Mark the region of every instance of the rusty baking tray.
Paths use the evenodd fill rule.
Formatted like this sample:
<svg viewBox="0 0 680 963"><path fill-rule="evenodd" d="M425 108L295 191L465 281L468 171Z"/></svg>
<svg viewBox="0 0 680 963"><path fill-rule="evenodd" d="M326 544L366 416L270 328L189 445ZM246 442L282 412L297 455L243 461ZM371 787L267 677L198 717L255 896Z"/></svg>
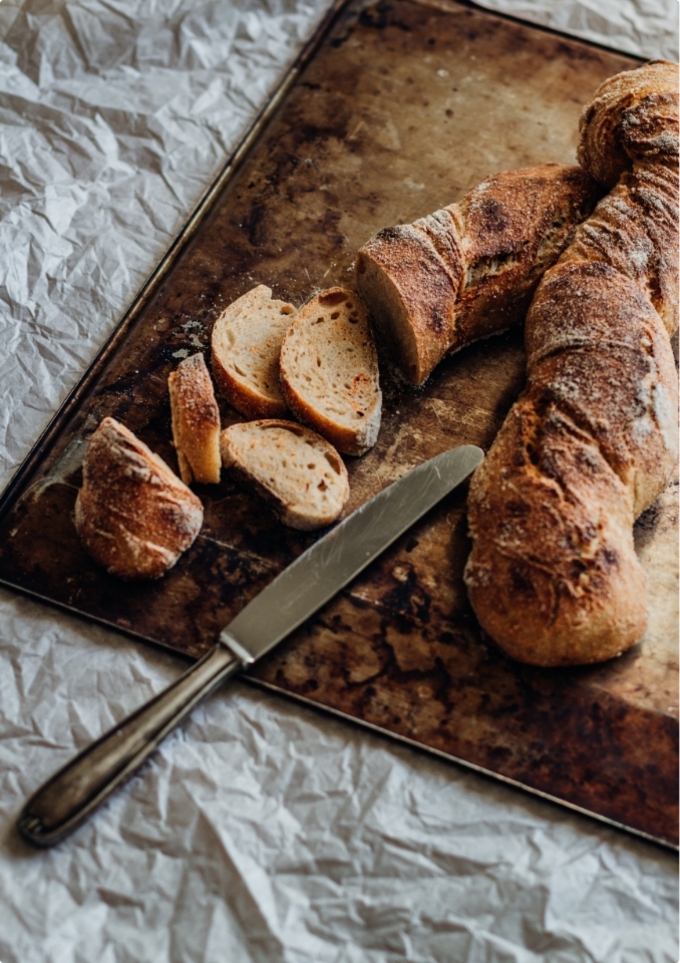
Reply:
<svg viewBox="0 0 680 963"><path fill-rule="evenodd" d="M335 8L245 139L10 486L0 504L0 579L2 583L193 658L207 651L221 626L316 537L283 528L252 494L225 476L220 486L196 488L205 505L205 527L194 545L166 577L155 583L124 584L95 567L78 543L72 518L85 440L104 415L118 417L174 466L166 377L183 355L207 348L211 324L224 306L258 282L298 305L323 286L351 283L356 249L381 226L411 221L459 198L480 179L495 171L551 161L574 162L579 110L604 78L638 61L456 2L388 1ZM464 492L452 495L252 673L250 679L673 847L677 845L677 496L670 488L636 524L636 542L649 579L652 619L644 641L618 660L590 668L544 670L513 664L483 637L466 600L461 576L467 545ZM446 359L422 389L407 388L387 362L381 367L386 410L378 445L361 459L348 459L352 509L418 462L458 443L488 447L524 380L522 331L514 330ZM239 417L223 404L224 423Z"/></svg>

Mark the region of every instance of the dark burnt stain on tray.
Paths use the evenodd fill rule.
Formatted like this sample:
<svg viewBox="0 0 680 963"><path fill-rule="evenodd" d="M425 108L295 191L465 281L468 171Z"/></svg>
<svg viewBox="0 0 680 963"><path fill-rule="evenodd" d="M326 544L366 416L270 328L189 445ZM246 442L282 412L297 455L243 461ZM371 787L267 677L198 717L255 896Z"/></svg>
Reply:
<svg viewBox="0 0 680 963"><path fill-rule="evenodd" d="M93 565L79 544L72 519L85 441L105 414L120 419L175 468L166 378L184 355L209 349L211 325L226 305L259 282L298 305L325 287L353 287L352 265L357 248L379 228L412 221L460 198L473 185L492 172L552 161L573 163L580 107L604 78L633 64L632 60L450 2L444 8L393 0L344 10L238 172L222 191L168 276L94 379L91 393L63 423L59 435L0 527L0 580L192 657L205 653L224 624L318 536L286 530L254 495L224 474L221 485L196 487L206 509L201 536L166 577L154 583L121 583ZM638 524L637 544L649 577L654 620L645 642L611 664L572 670L542 670L510 663L480 631L466 600L461 574L468 550L464 490L454 492L253 672L252 679L514 781L666 842L677 842L677 673L670 566L678 509L670 492ZM408 388L383 358L384 419L377 446L361 459L348 459L352 509L424 459L462 442L488 446L525 379L521 330L470 346L442 363L422 389ZM224 424L241 419L222 401Z"/></svg>

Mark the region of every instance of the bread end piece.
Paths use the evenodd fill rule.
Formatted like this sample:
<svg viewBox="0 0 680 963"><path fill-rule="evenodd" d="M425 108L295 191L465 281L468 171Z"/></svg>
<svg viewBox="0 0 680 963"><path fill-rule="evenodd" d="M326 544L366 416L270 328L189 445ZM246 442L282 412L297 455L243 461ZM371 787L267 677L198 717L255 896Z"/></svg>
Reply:
<svg viewBox="0 0 680 963"><path fill-rule="evenodd" d="M233 425L223 431L221 437L221 450L224 467L232 471L246 486L252 486L274 509L284 524L299 530L312 530L329 525L340 515L349 495L349 486L346 468L338 453L326 440L306 427L287 420L268 419Z"/></svg>
<svg viewBox="0 0 680 963"><path fill-rule="evenodd" d="M101 423L90 439L83 464L83 485L76 498L75 523L81 541L92 558L110 573L125 579L159 578L176 563L180 555L193 543L202 525L203 509L201 502L175 475L163 460L155 454L129 430L113 418L107 417Z"/></svg>
<svg viewBox="0 0 680 963"><path fill-rule="evenodd" d="M220 482L221 462L219 445L220 417L211 379L203 355L199 353L182 361L170 375L168 381L171 409L173 439L177 454L181 479L187 485L194 481L207 484Z"/></svg>
<svg viewBox="0 0 680 963"><path fill-rule="evenodd" d="M413 384L422 384L448 350L454 327L454 304L460 279L447 266L425 234L409 224L381 230L358 251L355 266L356 285L363 301L368 305L379 336L395 357L404 376Z"/></svg>
<svg viewBox="0 0 680 963"><path fill-rule="evenodd" d="M579 168L556 164L548 164L496 174L480 183L459 202L412 223L380 231L359 250L355 267L357 288L373 316L380 337L395 354L402 372L413 384L421 384L447 353L456 351L474 341L494 335L521 321L542 274L554 263L571 240L578 224L592 211L601 191L595 181Z"/></svg>
<svg viewBox="0 0 680 963"><path fill-rule="evenodd" d="M264 285L258 285L231 304L216 321L211 335L212 369L216 384L228 402L239 412L249 418L284 417L287 413L287 406L280 387L279 360L282 341L295 313L294 305L272 298L272 290Z"/></svg>

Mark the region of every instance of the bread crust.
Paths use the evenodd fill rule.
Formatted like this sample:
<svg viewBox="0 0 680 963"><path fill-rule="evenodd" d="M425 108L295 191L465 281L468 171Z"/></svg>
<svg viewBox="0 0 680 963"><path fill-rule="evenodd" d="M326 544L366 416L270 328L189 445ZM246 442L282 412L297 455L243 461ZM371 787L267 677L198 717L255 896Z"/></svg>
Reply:
<svg viewBox="0 0 680 963"><path fill-rule="evenodd" d="M228 306L214 324L211 337L213 377L219 389L229 403L248 418L284 417L287 413L287 406L280 387L279 360L282 340L295 314L294 305L273 298L271 289L264 285L258 285Z"/></svg>
<svg viewBox="0 0 680 963"><path fill-rule="evenodd" d="M331 444L310 429L289 420L268 419L232 425L221 432L222 463L247 487L252 487L273 507L283 524L301 530L312 530L329 525L338 518L349 496L349 484L346 468L340 456Z"/></svg>
<svg viewBox="0 0 680 963"><path fill-rule="evenodd" d="M677 460L677 377L668 333L677 325L678 136L677 121L677 66L654 63L607 80L583 114L579 156L595 176L616 186L577 230L572 244L540 283L526 320L528 388L509 414L486 459L471 481L468 518L474 546L464 574L470 599L482 627L512 658L546 667L603 661L626 650L643 636L647 620L644 573L635 555L632 527L635 519L671 481Z"/></svg>
<svg viewBox="0 0 680 963"><path fill-rule="evenodd" d="M219 483L221 468L219 441L220 425L220 415L209 373L202 353L198 353L183 360L170 375L168 381L171 410L172 433L182 481L188 485L195 481L201 483Z"/></svg>
<svg viewBox="0 0 680 963"><path fill-rule="evenodd" d="M596 443L554 403L546 402L540 393L531 391L513 408L485 461L478 470L468 498L470 529L475 548L464 573L468 593L482 627L512 659L536 665L549 666L590 663L613 657L641 636L646 625L645 576L635 554L632 536L633 510L630 492L608 465Z"/></svg>
<svg viewBox="0 0 680 963"><path fill-rule="evenodd" d="M377 354L367 309L357 294L340 287L334 287L315 296L302 307L285 336L281 352L281 381L284 397L294 415L333 444L341 453L358 456L366 452L377 440L381 417L382 394L380 390Z"/></svg>
<svg viewBox="0 0 680 963"><path fill-rule="evenodd" d="M75 525L84 546L93 559L110 573L125 579L157 579L176 563L179 557L194 541L202 525L203 509L200 501L169 467L128 429L113 418L106 417L90 438L83 465L83 484L76 499Z"/></svg>
<svg viewBox="0 0 680 963"><path fill-rule="evenodd" d="M541 166L496 174L475 187L461 201L416 222L382 230L359 250L355 266L357 287L376 324L380 337L393 351L405 376L416 385L422 383L446 354L502 330L523 319L538 281L570 242L577 224L589 214L602 190L581 168L547 163Z"/></svg>
<svg viewBox="0 0 680 963"><path fill-rule="evenodd" d="M623 174L637 161L644 160L661 164L672 169L677 165L677 64L664 60L653 60L634 71L625 71L609 78L600 85L593 98L583 109L579 123L580 137L577 154L578 161L598 182L609 189L615 186Z"/></svg>

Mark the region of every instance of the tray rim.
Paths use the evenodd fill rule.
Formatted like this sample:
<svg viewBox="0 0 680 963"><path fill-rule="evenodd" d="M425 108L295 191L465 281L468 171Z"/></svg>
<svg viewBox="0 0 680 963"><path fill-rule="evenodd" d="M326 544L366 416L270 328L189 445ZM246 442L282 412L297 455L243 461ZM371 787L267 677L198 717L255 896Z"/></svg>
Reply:
<svg viewBox="0 0 680 963"><path fill-rule="evenodd" d="M329 706L314 701L304 696L242 673L236 677L251 685L280 695L319 711L367 729L374 733L450 763L454 763L485 777L494 780L558 806L569 810L640 838L673 852L680 852L680 846L662 837L651 834L608 817L494 771L472 762L419 742Z"/></svg>
<svg viewBox="0 0 680 963"><path fill-rule="evenodd" d="M386 739L400 743L411 749L437 758L449 764L454 764L560 807L637 837L671 852L680 853L680 846L663 837L654 835L596 812L463 758L417 741L340 710L250 675L246 667L238 672L235 678L253 687L270 692L323 714L327 714L344 722L367 730ZM68 615L113 631L136 642L140 642L190 663L196 662L198 658L155 639L42 595L24 587L15 585L0 577L0 587L8 588L23 596L39 601Z"/></svg>
<svg viewBox="0 0 680 963"><path fill-rule="evenodd" d="M382 0L332 0L308 39L283 74L281 79L203 193L183 224L158 261L124 308L118 320L38 437L0 494L0 525L30 488L33 475L53 450L72 418L77 414L81 400L119 346L163 281L170 273L205 218L209 216L218 196L241 169L287 96L341 16L353 9L358 13ZM333 716L414 749L471 771L674 852L680 852L680 845L598 813L460 757L417 741L243 672L237 676L251 686L277 694L319 712ZM471 0L407 0L416 5L450 13L458 9L472 9L488 17L519 24L531 30L562 38L570 43L619 55L643 64L647 58L581 38L504 12L489 9ZM22 586L0 577L0 586L45 604L76 618L98 625L193 663L196 658L165 643Z"/></svg>

